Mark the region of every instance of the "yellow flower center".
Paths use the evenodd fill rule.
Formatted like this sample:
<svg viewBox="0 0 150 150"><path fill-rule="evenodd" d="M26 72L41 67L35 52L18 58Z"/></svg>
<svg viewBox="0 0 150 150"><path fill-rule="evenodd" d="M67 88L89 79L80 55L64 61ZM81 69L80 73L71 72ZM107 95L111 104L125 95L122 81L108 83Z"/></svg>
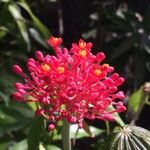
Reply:
<svg viewBox="0 0 150 150"><path fill-rule="evenodd" d="M51 68L48 64L44 64L43 63L42 68L44 72L48 72Z"/></svg>
<svg viewBox="0 0 150 150"><path fill-rule="evenodd" d="M110 67L109 66L109 64L103 64L102 66L106 68Z"/></svg>
<svg viewBox="0 0 150 150"><path fill-rule="evenodd" d="M60 67L57 68L58 73L60 74L64 73L65 69L65 68L60 66Z"/></svg>
<svg viewBox="0 0 150 150"><path fill-rule="evenodd" d="M87 51L83 49L84 50L80 50L79 53L79 55L82 57L86 57L87 53Z"/></svg>
<svg viewBox="0 0 150 150"><path fill-rule="evenodd" d="M56 44L60 39L61 38L53 38L53 42Z"/></svg>
<svg viewBox="0 0 150 150"><path fill-rule="evenodd" d="M79 43L80 50L81 49L85 49L86 45L86 42L83 42L83 41Z"/></svg>
<svg viewBox="0 0 150 150"><path fill-rule="evenodd" d="M95 69L94 73L97 77L98 76L102 73L100 69Z"/></svg>

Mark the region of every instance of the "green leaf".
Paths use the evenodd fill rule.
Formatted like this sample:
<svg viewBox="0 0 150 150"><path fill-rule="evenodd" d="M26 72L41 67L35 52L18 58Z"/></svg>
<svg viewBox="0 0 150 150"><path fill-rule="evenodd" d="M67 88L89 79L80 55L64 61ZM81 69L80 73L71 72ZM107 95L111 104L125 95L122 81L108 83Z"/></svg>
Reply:
<svg viewBox="0 0 150 150"><path fill-rule="evenodd" d="M9 96L0 91L0 98L4 101L7 106L9 101Z"/></svg>
<svg viewBox="0 0 150 150"><path fill-rule="evenodd" d="M146 102L148 98L148 94L147 96L143 91L143 87L141 87L141 88L132 94L129 100L128 107L127 117L129 121L130 120L132 125L133 124L134 124L141 112L144 106L144 105Z"/></svg>
<svg viewBox="0 0 150 150"><path fill-rule="evenodd" d="M4 125L0 125L0 134L3 134L9 131L18 131L23 129L24 128L28 127L28 126L30 122L26 120L22 121L20 121L13 123L9 123Z"/></svg>
<svg viewBox="0 0 150 150"><path fill-rule="evenodd" d="M29 118L26 117L28 116L25 116L20 112L14 109L14 105L11 105L11 107L7 106L9 107L7 107L3 105L1 105L0 108L0 134L2 135L7 132L10 131L18 131L24 128L28 127L28 126L31 121L31 119ZM25 110L26 111L25 109L21 110L21 111Z"/></svg>
<svg viewBox="0 0 150 150"><path fill-rule="evenodd" d="M123 127L125 124L121 118L119 114L120 113L115 112L117 113L114 113L113 116L114 116L116 121L119 125ZM111 104L108 108L109 111L111 111L115 109Z"/></svg>
<svg viewBox="0 0 150 150"><path fill-rule="evenodd" d="M39 28L37 29L41 32L45 39L47 39L50 35L50 33L46 26L34 15L29 6L26 2L25 0L19 0L22 2L19 2L20 6L22 6L28 13L32 19L36 28Z"/></svg>
<svg viewBox="0 0 150 150"><path fill-rule="evenodd" d="M4 29L3 31L1 25L0 27L0 40L1 38L2 40L3 36L4 38L7 33Z"/></svg>
<svg viewBox="0 0 150 150"><path fill-rule="evenodd" d="M63 150L58 147L54 145L48 145L47 147L46 145L46 150Z"/></svg>
<svg viewBox="0 0 150 150"><path fill-rule="evenodd" d="M93 135L90 129L90 127L84 120L83 122L83 128L85 131L86 132L90 135L88 136L91 136L92 138Z"/></svg>
<svg viewBox="0 0 150 150"><path fill-rule="evenodd" d="M44 125L44 119L41 117L35 117L32 123L29 131L28 140L28 150L39 150L39 148L40 140Z"/></svg>
<svg viewBox="0 0 150 150"><path fill-rule="evenodd" d="M87 127L90 128L87 130L90 130L91 134L90 134L86 131L84 130L86 129L81 129L78 130L78 125L77 127L77 125L71 125L70 132L70 134L71 138L75 138L75 136L77 140L78 139L86 137L91 137L92 136L93 137L101 133L105 132L105 131L92 126ZM78 132L76 136L76 132L77 130L79 131Z"/></svg>
<svg viewBox="0 0 150 150"><path fill-rule="evenodd" d="M74 139L76 139L74 138L79 139L87 137L91 137L91 135L88 134L90 133L87 133L84 129L80 128L82 129L78 129L78 125L74 124L70 126L70 138ZM101 129L91 126L89 126L89 129L92 134L92 137L93 137L100 134L105 132L105 130ZM53 138L53 140L61 140L61 137L59 133L59 136L56 130L54 130L53 133L54 133Z"/></svg>
<svg viewBox="0 0 150 150"><path fill-rule="evenodd" d="M10 3L8 6L8 8L11 14L15 20L17 24L23 38L27 45L28 50L30 50L31 44L30 46L30 41L27 28L25 22L24 18L23 17L20 12L19 7L14 3Z"/></svg>
<svg viewBox="0 0 150 150"><path fill-rule="evenodd" d="M30 34L34 40L41 44L43 47L48 48L48 46L45 41L45 39L43 39L37 30L33 28L30 28L29 30Z"/></svg>
<svg viewBox="0 0 150 150"><path fill-rule="evenodd" d="M140 89L134 92L130 97L128 103L128 111L127 115L132 115L136 113L139 109L141 103L143 92L142 93L142 88L140 88Z"/></svg>
<svg viewBox="0 0 150 150"><path fill-rule="evenodd" d="M6 3L10 1L11 0L1 0L1 1Z"/></svg>
<svg viewBox="0 0 150 150"><path fill-rule="evenodd" d="M9 142L4 142L0 143L0 150L6 150L7 149L9 144L11 143Z"/></svg>
<svg viewBox="0 0 150 150"><path fill-rule="evenodd" d="M27 139L23 140L17 143L13 146L12 150L27 150L27 140L25 140Z"/></svg>

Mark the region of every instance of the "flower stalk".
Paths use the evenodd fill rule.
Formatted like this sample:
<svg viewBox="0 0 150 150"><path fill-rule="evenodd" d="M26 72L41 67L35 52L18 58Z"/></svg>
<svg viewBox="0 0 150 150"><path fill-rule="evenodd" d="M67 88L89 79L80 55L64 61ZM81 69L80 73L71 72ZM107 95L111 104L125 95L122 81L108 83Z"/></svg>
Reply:
<svg viewBox="0 0 150 150"><path fill-rule="evenodd" d="M62 135L62 136L63 150L71 150L71 146L70 133L70 123L68 122L64 119L63 122Z"/></svg>

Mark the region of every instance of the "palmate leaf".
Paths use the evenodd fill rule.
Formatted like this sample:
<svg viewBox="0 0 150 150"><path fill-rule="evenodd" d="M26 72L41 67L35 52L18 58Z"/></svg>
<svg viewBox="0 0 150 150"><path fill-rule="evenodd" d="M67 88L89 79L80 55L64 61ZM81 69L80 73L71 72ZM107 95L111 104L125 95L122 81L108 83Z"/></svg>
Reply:
<svg viewBox="0 0 150 150"><path fill-rule="evenodd" d="M121 129L118 129L116 130L112 133L102 140L101 141L99 144L98 150L107 150L105 149L112 150L149 150L150 148L150 140L149 142L150 136L150 131L147 130L140 127L134 126L126 126ZM143 131L143 135L142 133Z"/></svg>

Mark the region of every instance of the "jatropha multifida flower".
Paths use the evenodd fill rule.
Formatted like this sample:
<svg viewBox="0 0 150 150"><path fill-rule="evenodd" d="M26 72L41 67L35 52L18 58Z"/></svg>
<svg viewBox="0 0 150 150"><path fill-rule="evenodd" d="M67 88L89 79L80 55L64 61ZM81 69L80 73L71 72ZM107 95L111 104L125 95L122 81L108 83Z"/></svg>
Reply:
<svg viewBox="0 0 150 150"><path fill-rule="evenodd" d="M57 121L62 119L66 119L69 123L77 123L81 127L84 118L91 119L114 120L113 113L117 112L121 112L126 109L122 101L125 97L122 91L117 92L118 88L125 80L116 73L113 73L114 69L113 67L106 64L102 64L102 62L105 58L104 52L100 52L96 55L93 55L91 52L92 43L86 43L81 39L78 44L73 43L72 47L69 51L65 48L61 48L60 45L62 42L62 38L49 37L48 44L52 46L57 56L48 55L44 56L41 51L36 51L35 55L37 59L29 58L27 62L27 67L29 75L25 75L21 68L17 65L13 65L13 71L19 75L24 79L24 83L15 83L15 87L18 92L13 93L14 99L21 102L33 102L37 103L38 107L36 114L44 117L52 123L48 127L51 131L55 126ZM110 110L109 108L110 104L114 106L115 110Z"/></svg>

